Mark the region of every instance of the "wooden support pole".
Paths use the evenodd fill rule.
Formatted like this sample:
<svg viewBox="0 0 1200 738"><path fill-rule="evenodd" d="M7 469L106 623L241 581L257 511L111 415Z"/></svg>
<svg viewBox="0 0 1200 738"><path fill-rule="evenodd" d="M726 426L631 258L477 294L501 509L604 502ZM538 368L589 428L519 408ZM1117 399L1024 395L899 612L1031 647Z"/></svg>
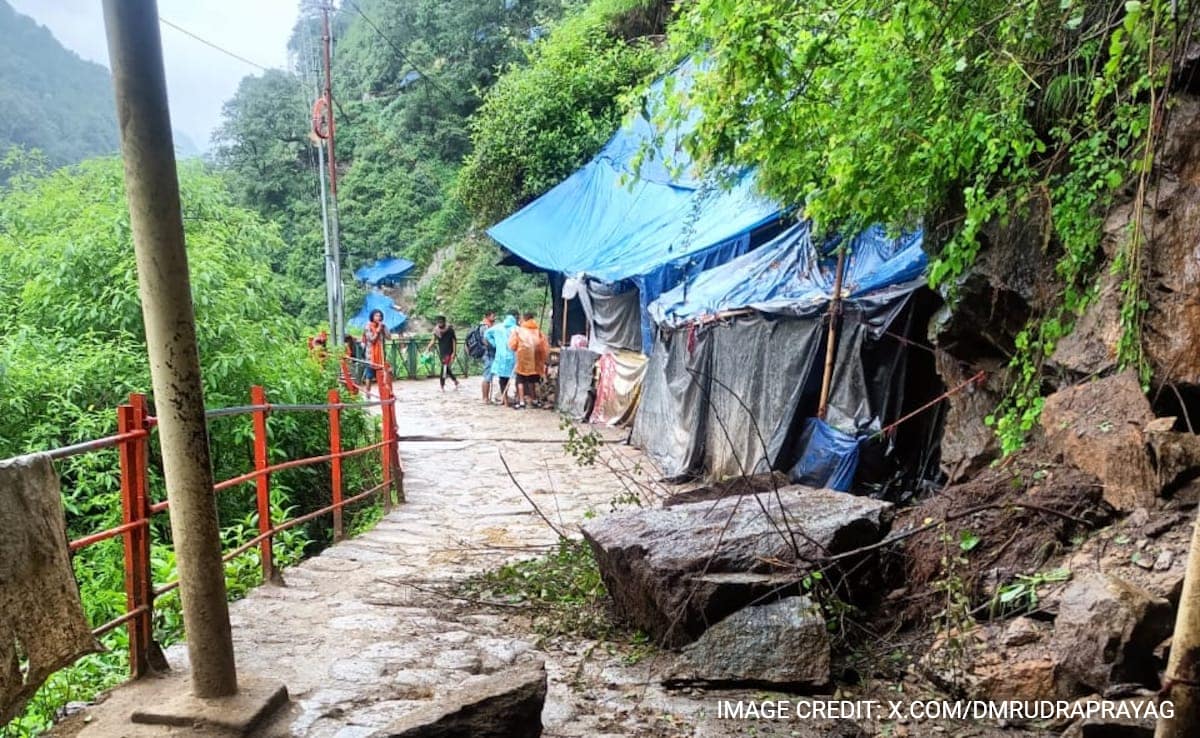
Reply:
<svg viewBox="0 0 1200 738"><path fill-rule="evenodd" d="M845 245L839 248L833 292L828 313L829 322L827 338L827 347L817 415L822 420L826 417L836 350L837 332L841 310L841 299L842 287L845 264Z"/></svg>
<svg viewBox="0 0 1200 738"><path fill-rule="evenodd" d="M155 0L104 0L103 4L124 165L126 189L167 492L194 696L207 698L237 694L237 679L227 601L192 300L156 4Z"/></svg>

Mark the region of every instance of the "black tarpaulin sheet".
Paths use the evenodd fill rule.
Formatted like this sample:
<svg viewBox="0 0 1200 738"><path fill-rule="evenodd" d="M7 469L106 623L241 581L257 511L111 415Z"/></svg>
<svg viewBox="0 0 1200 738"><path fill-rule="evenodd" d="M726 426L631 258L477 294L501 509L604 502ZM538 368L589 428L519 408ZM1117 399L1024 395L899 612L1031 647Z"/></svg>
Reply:
<svg viewBox="0 0 1200 738"><path fill-rule="evenodd" d="M755 315L712 327L709 332L712 344L705 449L705 467L710 475L719 478L764 472L775 468L802 403L809 378L823 353L824 329L820 319L776 319Z"/></svg>
<svg viewBox="0 0 1200 738"><path fill-rule="evenodd" d="M687 328L672 332L660 331L645 370L640 404L635 420L632 440L651 457L666 477L675 477L690 475L702 469L706 428L710 341L703 333L690 337Z"/></svg>
<svg viewBox="0 0 1200 738"><path fill-rule="evenodd" d="M586 420L589 413L589 394L592 388L593 372L599 355L589 350L568 348L561 351L559 363L557 409L575 420Z"/></svg>

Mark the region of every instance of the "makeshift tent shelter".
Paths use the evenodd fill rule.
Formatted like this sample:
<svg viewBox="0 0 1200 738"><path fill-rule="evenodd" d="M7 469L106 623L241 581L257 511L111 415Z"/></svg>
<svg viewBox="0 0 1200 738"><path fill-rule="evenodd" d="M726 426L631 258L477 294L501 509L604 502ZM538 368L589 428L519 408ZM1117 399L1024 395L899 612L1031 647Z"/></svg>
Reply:
<svg viewBox="0 0 1200 738"><path fill-rule="evenodd" d="M408 275L414 267L414 263L407 259L396 257L389 257L360 268L354 272L355 279L366 284L376 286L396 284Z"/></svg>
<svg viewBox="0 0 1200 738"><path fill-rule="evenodd" d="M369 321L370 313L377 309L383 311L383 322L391 332L400 332L407 322L407 316L402 312L396 309L391 299L382 293L373 291L367 294L362 307L359 312L348 320L349 325L358 329L364 328Z"/></svg>
<svg viewBox="0 0 1200 738"><path fill-rule="evenodd" d="M756 194L753 172L743 172L728 189L702 180L680 144L699 118L697 113L684 125L662 132L651 121L655 110L665 102L663 79L652 86L644 112L618 131L592 161L526 207L488 230L489 235L520 259L536 268L578 279L576 295L585 278L614 286L619 292L635 286L639 305L640 345L635 348L649 354L654 334L646 310L650 302L685 278L732 259L769 238L768 232L778 221L782 208ZM672 72L673 89L686 91L696 67L689 61Z"/></svg>
<svg viewBox="0 0 1200 738"><path fill-rule="evenodd" d="M933 295L923 287L926 262L920 231L892 237L876 226L848 240L832 393L826 422L810 422L817 404L827 337L826 315L833 293L838 238L814 243L810 225L801 221L759 249L696 276L664 294L648 308L661 329L646 371L642 402L634 427L634 441L645 448L669 477L702 473L717 478L793 467L797 461L807 461L794 474L808 482L847 488L865 441L906 409L936 393L930 355L907 351L903 338L932 309ZM873 450L891 450L886 441ZM915 362L921 370L909 373Z"/></svg>

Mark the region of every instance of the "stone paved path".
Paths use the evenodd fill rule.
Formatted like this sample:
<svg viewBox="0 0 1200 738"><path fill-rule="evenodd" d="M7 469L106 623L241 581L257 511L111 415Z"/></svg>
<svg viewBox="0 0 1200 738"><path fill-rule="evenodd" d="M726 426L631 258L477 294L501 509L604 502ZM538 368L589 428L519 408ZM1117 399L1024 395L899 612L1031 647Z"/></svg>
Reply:
<svg viewBox="0 0 1200 738"><path fill-rule="evenodd" d="M454 438L462 440L402 442L407 501L369 531L283 572L286 586L263 585L230 606L239 671L285 682L294 703L274 734L334 738L363 736L475 675L493 673L523 659L546 658L551 683L545 718L547 736L709 734L682 727L698 706L665 704L676 700L645 684L647 675L625 665L620 655L587 643L559 643L540 653L523 616L457 602L430 591L430 586L496 567L508 560L537 553L529 548L553 543L557 538L504 472L501 454L524 489L557 526L575 534L585 514L607 512L622 486L605 467L583 467L562 451L565 435L554 412L483 406L478 397L478 380L468 379L459 391L439 392L436 381L399 383L399 435ZM637 450L619 443L623 433L606 429L609 457L631 467L642 458ZM90 734L119 718L103 704L92 710ZM186 649L178 645L167 652L174 667L186 670ZM144 734L168 734L169 729L155 729Z"/></svg>

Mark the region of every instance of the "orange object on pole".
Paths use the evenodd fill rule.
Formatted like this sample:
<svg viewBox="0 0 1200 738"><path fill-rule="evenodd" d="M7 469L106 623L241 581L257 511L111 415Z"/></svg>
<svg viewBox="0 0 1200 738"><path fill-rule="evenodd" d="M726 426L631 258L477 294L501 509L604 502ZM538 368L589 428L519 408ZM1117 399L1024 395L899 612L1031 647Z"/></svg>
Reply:
<svg viewBox="0 0 1200 738"><path fill-rule="evenodd" d="M336 407L340 402L340 396L337 389L328 390L327 401L331 406L328 412L331 461L331 483L333 511L333 540L339 543L343 538L342 483L341 443L340 420L340 408Z"/></svg>
<svg viewBox="0 0 1200 738"><path fill-rule="evenodd" d="M268 534L272 529L270 502L270 474L265 471L269 465L267 435L267 398L263 386L256 385L251 387L251 405L260 406L253 411L253 429L254 465L255 471L261 473L256 477L258 524L260 534ZM268 536L261 541L260 548L263 577L263 581L271 581L275 579L272 538Z"/></svg>

